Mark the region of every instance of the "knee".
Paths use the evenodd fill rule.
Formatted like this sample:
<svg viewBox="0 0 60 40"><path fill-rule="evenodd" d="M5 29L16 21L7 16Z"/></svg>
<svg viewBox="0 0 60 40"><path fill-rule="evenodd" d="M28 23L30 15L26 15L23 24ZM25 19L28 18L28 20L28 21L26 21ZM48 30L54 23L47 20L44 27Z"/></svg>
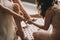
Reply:
<svg viewBox="0 0 60 40"><path fill-rule="evenodd" d="M40 35L36 32L34 32L33 35L34 38L38 38L39 36L37 35Z"/></svg>
<svg viewBox="0 0 60 40"><path fill-rule="evenodd" d="M40 35L38 32L34 32L36 33L33 33L34 40L41 40Z"/></svg>
<svg viewBox="0 0 60 40"><path fill-rule="evenodd" d="M33 35L34 38L42 38L48 36L48 34L41 32L34 32Z"/></svg>

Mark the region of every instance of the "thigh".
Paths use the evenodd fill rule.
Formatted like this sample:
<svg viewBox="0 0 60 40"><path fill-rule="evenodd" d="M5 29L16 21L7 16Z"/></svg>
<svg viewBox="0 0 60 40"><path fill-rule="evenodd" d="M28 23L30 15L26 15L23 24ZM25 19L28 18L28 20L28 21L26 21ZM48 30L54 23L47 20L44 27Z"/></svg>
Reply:
<svg viewBox="0 0 60 40"><path fill-rule="evenodd" d="M36 39L41 40L50 40L49 32L47 31L41 30L33 33L34 39L35 39L38 40Z"/></svg>

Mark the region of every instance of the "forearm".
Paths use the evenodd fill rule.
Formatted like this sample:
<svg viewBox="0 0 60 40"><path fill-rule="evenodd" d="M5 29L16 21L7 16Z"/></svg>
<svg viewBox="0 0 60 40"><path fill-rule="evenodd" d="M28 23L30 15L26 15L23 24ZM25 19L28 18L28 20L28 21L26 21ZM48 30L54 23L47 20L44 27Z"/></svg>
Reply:
<svg viewBox="0 0 60 40"><path fill-rule="evenodd" d="M25 18L27 19L31 18L30 17L24 9L23 5L22 5L21 1L17 0L17 2L20 6L20 11L24 12L23 13Z"/></svg>
<svg viewBox="0 0 60 40"><path fill-rule="evenodd" d="M46 30L46 28L44 26L36 24L37 23L33 23L33 25L37 26L38 28Z"/></svg>
<svg viewBox="0 0 60 40"><path fill-rule="evenodd" d="M39 25L33 22L31 23L41 29L48 30L45 26Z"/></svg>
<svg viewBox="0 0 60 40"><path fill-rule="evenodd" d="M32 23L32 24L38 27L43 29L43 26L37 24L33 22Z"/></svg>
<svg viewBox="0 0 60 40"><path fill-rule="evenodd" d="M42 16L38 14L34 14L36 15L30 15L31 17L36 18L42 18Z"/></svg>
<svg viewBox="0 0 60 40"><path fill-rule="evenodd" d="M45 29L45 27L41 25L39 25L33 22L33 21L29 21L26 23L32 24L36 26L41 29Z"/></svg>
<svg viewBox="0 0 60 40"><path fill-rule="evenodd" d="M33 22L31 22L31 23L41 29L48 30L48 29L45 25L41 26L43 25L39 25Z"/></svg>
<svg viewBox="0 0 60 40"><path fill-rule="evenodd" d="M21 20L25 20L23 17L12 10L1 5L0 5L2 8L4 10L9 14L15 17L20 20L23 19Z"/></svg>

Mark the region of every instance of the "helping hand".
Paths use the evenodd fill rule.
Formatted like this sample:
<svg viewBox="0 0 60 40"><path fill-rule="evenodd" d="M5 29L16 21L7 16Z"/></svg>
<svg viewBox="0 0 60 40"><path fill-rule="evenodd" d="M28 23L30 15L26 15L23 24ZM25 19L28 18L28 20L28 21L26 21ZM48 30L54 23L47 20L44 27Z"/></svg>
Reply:
<svg viewBox="0 0 60 40"><path fill-rule="evenodd" d="M33 21L32 20L28 20L27 23L32 24L33 24Z"/></svg>

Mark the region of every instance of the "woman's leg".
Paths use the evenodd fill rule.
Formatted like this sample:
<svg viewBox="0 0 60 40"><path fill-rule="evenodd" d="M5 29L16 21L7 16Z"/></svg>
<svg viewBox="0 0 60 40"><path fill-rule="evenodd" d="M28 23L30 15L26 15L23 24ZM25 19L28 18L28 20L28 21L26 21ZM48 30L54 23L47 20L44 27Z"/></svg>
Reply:
<svg viewBox="0 0 60 40"><path fill-rule="evenodd" d="M18 37L19 36L20 36L22 40L24 39L24 35L21 25L22 18L21 20L18 20L15 16L14 18L17 26L17 30L18 29L16 33ZM19 6L18 4L14 4L14 8L13 6L15 12L18 13L19 13ZM20 15L21 14L19 14L19 15Z"/></svg>
<svg viewBox="0 0 60 40"><path fill-rule="evenodd" d="M20 26L17 26L18 29L16 33L17 35L17 36L21 37L22 40L24 40L24 34L21 26L21 22L20 24L21 21L17 21L19 22L15 21L18 23L16 24Z"/></svg>
<svg viewBox="0 0 60 40"><path fill-rule="evenodd" d="M50 40L49 32L48 31L40 30L42 31L38 31L33 33L34 39L35 40Z"/></svg>

